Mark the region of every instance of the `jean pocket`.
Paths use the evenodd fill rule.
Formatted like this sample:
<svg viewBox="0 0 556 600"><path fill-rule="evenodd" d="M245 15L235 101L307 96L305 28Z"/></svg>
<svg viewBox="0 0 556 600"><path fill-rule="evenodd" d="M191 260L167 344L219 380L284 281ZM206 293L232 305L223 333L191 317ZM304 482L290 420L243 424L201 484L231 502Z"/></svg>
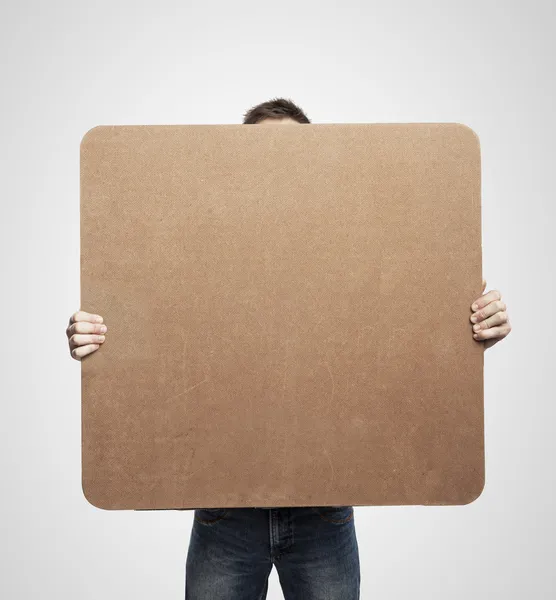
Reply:
<svg viewBox="0 0 556 600"><path fill-rule="evenodd" d="M229 509L225 508L200 508L195 510L194 515L194 519L199 522L205 524L212 524L222 520L226 518L229 514Z"/></svg>
<svg viewBox="0 0 556 600"><path fill-rule="evenodd" d="M313 507L313 511L317 513L322 520L333 523L346 523L352 520L354 515L354 511L353 506L344 505L346 506L325 506Z"/></svg>

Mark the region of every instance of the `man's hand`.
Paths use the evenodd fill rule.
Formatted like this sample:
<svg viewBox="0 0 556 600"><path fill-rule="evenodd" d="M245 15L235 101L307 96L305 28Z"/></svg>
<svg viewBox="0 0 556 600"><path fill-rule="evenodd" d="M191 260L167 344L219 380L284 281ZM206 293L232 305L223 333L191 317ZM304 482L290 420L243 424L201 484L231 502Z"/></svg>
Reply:
<svg viewBox="0 0 556 600"><path fill-rule="evenodd" d="M470 320L473 324L473 338L479 341L485 341L485 349L489 348L507 336L511 330L506 304L502 301L500 292L496 290L492 290L482 296L473 302L471 309L474 313L470 316ZM486 281L483 279L483 293L486 287Z"/></svg>
<svg viewBox="0 0 556 600"><path fill-rule="evenodd" d="M71 357L79 361L85 356L97 350L105 340L105 334L108 328L103 323L103 319L101 316L87 313L88 312L78 311L71 316L69 322L66 332L68 339Z"/></svg>

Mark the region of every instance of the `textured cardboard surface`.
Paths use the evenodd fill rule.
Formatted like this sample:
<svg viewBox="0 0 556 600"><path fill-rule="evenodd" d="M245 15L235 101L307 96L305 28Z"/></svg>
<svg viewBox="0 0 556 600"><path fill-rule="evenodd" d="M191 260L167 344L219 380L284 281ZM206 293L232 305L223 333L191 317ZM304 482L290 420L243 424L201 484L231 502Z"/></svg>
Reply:
<svg viewBox="0 0 556 600"><path fill-rule="evenodd" d="M84 494L93 505L109 509L159 509L211 507L437 504L464 504L476 499L484 486L483 345L472 339L469 304L482 293L479 139L468 127L456 124L307 124L287 127L216 125L96 127L81 142L81 309L102 315L109 329L104 346L82 361L82 449Z"/></svg>

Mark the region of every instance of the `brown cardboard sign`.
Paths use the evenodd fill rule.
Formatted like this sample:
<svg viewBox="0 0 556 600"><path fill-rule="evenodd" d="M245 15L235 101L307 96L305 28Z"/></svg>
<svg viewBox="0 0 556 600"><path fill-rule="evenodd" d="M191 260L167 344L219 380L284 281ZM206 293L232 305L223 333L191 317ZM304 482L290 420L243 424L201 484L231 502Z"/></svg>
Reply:
<svg viewBox="0 0 556 600"><path fill-rule="evenodd" d="M82 362L82 429L83 491L93 505L107 509L154 509L347 505L464 504L475 500L484 486L483 344L472 339L470 303L482 292L480 145L477 136L466 125L449 124L306 124L288 127L262 127L241 125L101 126L88 131L81 143L81 309L102 315L109 329L105 344Z"/></svg>

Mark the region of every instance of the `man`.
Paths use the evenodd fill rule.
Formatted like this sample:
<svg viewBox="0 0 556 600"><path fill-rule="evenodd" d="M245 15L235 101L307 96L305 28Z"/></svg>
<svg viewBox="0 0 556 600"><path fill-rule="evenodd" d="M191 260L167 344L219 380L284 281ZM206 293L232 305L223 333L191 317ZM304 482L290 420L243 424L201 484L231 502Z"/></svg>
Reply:
<svg viewBox="0 0 556 600"><path fill-rule="evenodd" d="M286 600L354 600L359 598L360 569L353 508L349 506L325 507L199 509L195 510L186 566L186 600L258 600L266 598L269 574L275 564ZM498 291L493 290L476 299L471 306L471 335L488 348L507 336L511 329L505 305ZM107 328L101 316L80 311L71 316L67 332L71 356L79 361L104 344ZM290 100L277 98L251 108L244 116L243 124L257 124L265 126L292 125L311 123L304 112ZM483 281L483 293L487 284Z"/></svg>

